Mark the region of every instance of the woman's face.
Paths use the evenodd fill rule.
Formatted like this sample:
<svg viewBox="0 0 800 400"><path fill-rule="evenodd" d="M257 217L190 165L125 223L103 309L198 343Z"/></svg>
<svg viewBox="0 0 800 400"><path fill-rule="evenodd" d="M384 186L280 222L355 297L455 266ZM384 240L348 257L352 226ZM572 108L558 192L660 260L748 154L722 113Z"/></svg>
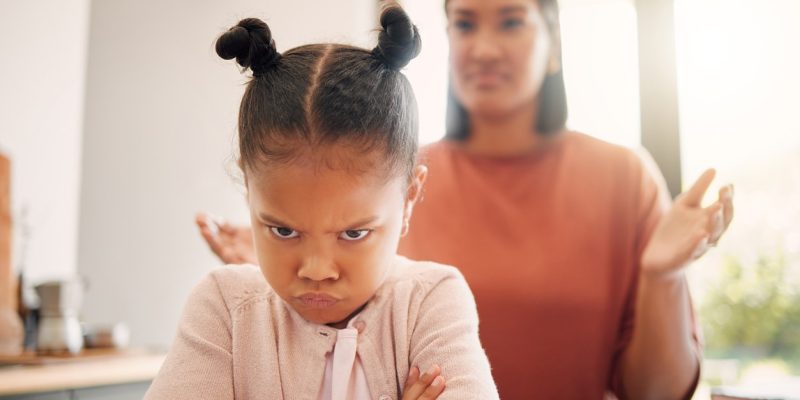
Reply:
<svg viewBox="0 0 800 400"><path fill-rule="evenodd" d="M369 300L384 281L391 268L398 245L404 218L408 216L419 188L414 184L405 193L406 179L401 176L390 180L367 173L354 173L345 169L331 169L320 160L309 160L247 174L247 189L257 257L263 274L274 291L306 320L320 324L336 324L345 320ZM350 154L351 160L362 155Z"/></svg>
<svg viewBox="0 0 800 400"><path fill-rule="evenodd" d="M470 114L501 117L523 108L532 109L545 76L549 69L557 68L554 64L552 38L536 0L449 0L447 4L448 32L450 48L450 64L455 94Z"/></svg>

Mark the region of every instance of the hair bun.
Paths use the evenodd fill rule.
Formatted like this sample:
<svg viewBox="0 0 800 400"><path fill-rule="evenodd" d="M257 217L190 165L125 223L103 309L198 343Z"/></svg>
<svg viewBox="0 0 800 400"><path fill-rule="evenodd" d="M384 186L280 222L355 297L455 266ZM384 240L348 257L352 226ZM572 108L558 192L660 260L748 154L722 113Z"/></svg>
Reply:
<svg viewBox="0 0 800 400"><path fill-rule="evenodd" d="M251 68L255 77L272 67L281 57L277 50L269 28L266 23L256 18L248 18L242 20L235 26L231 28L217 39L215 48L218 55L222 58L228 60L235 58L238 64L245 68Z"/></svg>
<svg viewBox="0 0 800 400"><path fill-rule="evenodd" d="M404 10L399 6L395 4L385 8L381 15L380 20L382 29L379 35L378 44L373 51L374 54L390 67L394 69L400 69L407 65L411 59L415 58L421 52L421 39L419 35L417 27L413 24Z"/></svg>

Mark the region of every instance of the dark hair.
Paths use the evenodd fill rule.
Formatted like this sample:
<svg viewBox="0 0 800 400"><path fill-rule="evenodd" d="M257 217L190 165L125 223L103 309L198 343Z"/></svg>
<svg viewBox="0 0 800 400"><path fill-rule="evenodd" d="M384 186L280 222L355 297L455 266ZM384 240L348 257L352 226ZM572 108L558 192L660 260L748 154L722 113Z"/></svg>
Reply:
<svg viewBox="0 0 800 400"><path fill-rule="evenodd" d="M565 128L568 112L563 74L563 70L559 68L559 71L546 75L539 91L537 119L534 131L545 135L558 133ZM468 112L457 98L453 90L452 77L448 88L446 114L446 138L456 140L465 140L469 135L470 128ZM551 36L555 38L554 42L560 44L560 31L559 12L557 0L537 0ZM450 1L445 0L445 9Z"/></svg>
<svg viewBox="0 0 800 400"><path fill-rule="evenodd" d="M417 149L418 119L416 101L410 84L399 70L420 53L421 43L417 29L403 10L394 3L384 9L380 18L381 28L377 46L372 50L337 44L314 44L297 47L281 54L277 51L270 29L263 21L253 18L244 19L217 39L216 53L224 59L235 59L240 66L251 69L254 76L247 84L239 112L239 164L244 172L257 170L265 163L286 163L303 154L337 142L353 146L362 154L378 150L386 156L378 162L387 172L411 174L416 161ZM366 160L343 160L353 164Z"/></svg>

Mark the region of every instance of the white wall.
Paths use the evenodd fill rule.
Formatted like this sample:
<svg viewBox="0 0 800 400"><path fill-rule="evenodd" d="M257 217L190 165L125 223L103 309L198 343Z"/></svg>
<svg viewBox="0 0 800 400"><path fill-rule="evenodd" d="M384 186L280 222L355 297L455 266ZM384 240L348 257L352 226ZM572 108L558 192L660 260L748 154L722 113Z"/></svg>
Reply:
<svg viewBox="0 0 800 400"><path fill-rule="evenodd" d="M80 177L81 139L89 12L89 0L27 1L0 0L0 150L12 157L12 207L15 219L15 269L23 264L28 282L69 276L76 271ZM22 257L21 211L27 209L27 224L31 226L26 248L26 257Z"/></svg>
<svg viewBox="0 0 800 400"><path fill-rule="evenodd" d="M178 316L190 290L203 274L219 264L205 247L192 221L197 210L207 210L245 222L247 215L242 192L226 173L226 161L229 157L244 80L233 62L220 60L213 51L214 38L243 17L258 16L269 22L280 51L312 41L342 41L359 44L374 44L377 15L375 0L344 0L336 1L296 0L291 2L274 0L223 2L178 0L166 2L155 1L122 0L92 2L84 146L79 269L90 278L92 286L86 298L83 317L90 322L126 321L132 329L132 344L167 347L173 339Z"/></svg>

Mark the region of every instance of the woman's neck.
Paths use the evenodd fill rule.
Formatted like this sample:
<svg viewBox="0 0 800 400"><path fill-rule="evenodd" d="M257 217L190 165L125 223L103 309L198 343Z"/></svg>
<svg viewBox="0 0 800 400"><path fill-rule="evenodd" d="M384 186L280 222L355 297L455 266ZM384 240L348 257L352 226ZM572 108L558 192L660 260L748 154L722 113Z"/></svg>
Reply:
<svg viewBox="0 0 800 400"><path fill-rule="evenodd" d="M535 133L536 117L536 107L527 106L522 110L500 116L490 116L474 115L470 116L470 133L465 145L466 149L475 154L504 157L521 155L529 153L537 147L540 141L540 135Z"/></svg>

